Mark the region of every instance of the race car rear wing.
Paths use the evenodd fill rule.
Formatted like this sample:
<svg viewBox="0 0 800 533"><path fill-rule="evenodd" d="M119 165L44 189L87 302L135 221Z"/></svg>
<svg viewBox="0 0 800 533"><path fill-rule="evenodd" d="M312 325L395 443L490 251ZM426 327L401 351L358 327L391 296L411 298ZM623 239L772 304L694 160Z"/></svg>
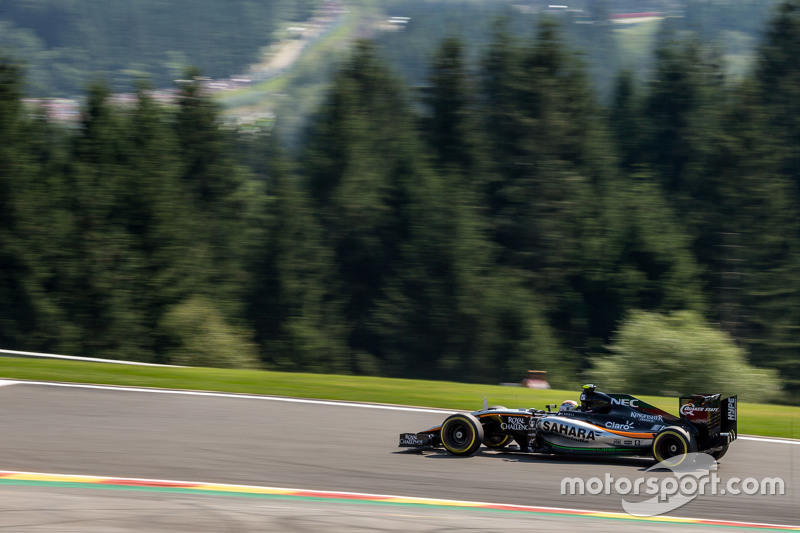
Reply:
<svg viewBox="0 0 800 533"><path fill-rule="evenodd" d="M696 394L688 397L679 398L680 408L680 417L697 426L706 428L710 437L715 437L719 436L726 437L728 442L735 439L738 431L737 422L737 404L738 400L736 395L721 399L721 394Z"/></svg>

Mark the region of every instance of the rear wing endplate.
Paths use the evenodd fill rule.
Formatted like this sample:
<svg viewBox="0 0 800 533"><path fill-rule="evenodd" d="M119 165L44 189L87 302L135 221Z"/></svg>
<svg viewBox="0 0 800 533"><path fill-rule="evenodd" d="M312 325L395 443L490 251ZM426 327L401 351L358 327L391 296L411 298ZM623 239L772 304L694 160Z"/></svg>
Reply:
<svg viewBox="0 0 800 533"><path fill-rule="evenodd" d="M696 425L707 426L709 435L717 435L721 433L728 433L731 437L730 441L736 436L738 429L737 425L738 415L738 399L736 395L724 398L719 394L696 394L691 396L680 398L680 417Z"/></svg>

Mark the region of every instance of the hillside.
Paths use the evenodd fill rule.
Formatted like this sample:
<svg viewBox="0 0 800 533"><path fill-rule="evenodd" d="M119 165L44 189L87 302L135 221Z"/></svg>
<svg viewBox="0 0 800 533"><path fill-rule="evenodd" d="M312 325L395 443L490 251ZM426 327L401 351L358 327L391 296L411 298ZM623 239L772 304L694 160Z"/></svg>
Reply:
<svg viewBox="0 0 800 533"><path fill-rule="evenodd" d="M104 78L118 91L128 91L136 77L149 77L157 87L169 86L187 66L197 66L209 77L226 77L257 61L261 49L275 40L275 32L288 22L307 19L315 8L323 3L319 0L272 0L265 2L249 0L210 0L202 3L202 9L197 8L198 4L189 0L174 0L167 2L157 0L115 1L91 0L20 0L2 3L0 10L0 51L26 63L28 72L28 91L33 96L74 96L81 93L91 79Z"/></svg>
<svg viewBox="0 0 800 533"><path fill-rule="evenodd" d="M301 87L325 81L340 48L358 37L374 37L396 70L413 85L424 80L426 61L442 37L458 35L467 43L474 63L476 51L488 42L493 21L501 15L509 18L513 32L530 36L535 19L543 12L562 20L570 44L583 52L599 91L605 94L620 67L642 72L651 62L652 43L663 24L676 31L696 31L705 42L715 43L729 60L730 71L743 73L774 0L740 0L725 3L696 0L573 0L566 9L552 7L546 0L284 0L210 0L200 9L187 0L164 2L153 0L103 2L99 0L22 0L4 3L0 12L0 52L25 63L30 97L74 97L81 94L92 79L107 80L116 92L130 91L136 78L149 78L156 87L168 87L191 65L212 78L229 78L249 72L264 64L285 41L300 38L324 17L329 24L338 15L346 15L350 22L333 42L328 42L312 56L317 64L292 85ZM657 17L620 19L623 14L651 12ZM242 102L252 106L253 98L245 98ZM283 67L293 67L295 57Z"/></svg>
<svg viewBox="0 0 800 533"><path fill-rule="evenodd" d="M104 83L91 84L74 123L49 120L26 100L23 72L12 62L0 60L0 341L8 349L173 364L490 382L515 380L524 369L544 370L553 386L573 386L580 380L629 383L651 393L735 386L738 393L795 401L800 387L800 187L800 65L795 58L800 31L800 0L785 0L761 31L765 37L743 79L729 76L717 41L684 33L696 16L691 10L594 14L553 8L553 18L537 17L534 8L507 7L506 27L481 11L489 4L475 1L382 3L363 1L287 26L269 53L247 67L252 83L226 91L226 80L188 71L165 106L159 101L164 91L114 95ZM566 37L579 33L616 50L618 32L657 43L649 68L632 69L617 80L611 105L598 99L596 83ZM275 98L285 115L313 117L289 151L282 136L258 127L246 135L223 126L219 102L254 113L265 96ZM465 25L450 29L434 7L454 9ZM474 40L444 39L428 54L439 35L466 33ZM479 44L483 27L492 29L487 44Z"/></svg>

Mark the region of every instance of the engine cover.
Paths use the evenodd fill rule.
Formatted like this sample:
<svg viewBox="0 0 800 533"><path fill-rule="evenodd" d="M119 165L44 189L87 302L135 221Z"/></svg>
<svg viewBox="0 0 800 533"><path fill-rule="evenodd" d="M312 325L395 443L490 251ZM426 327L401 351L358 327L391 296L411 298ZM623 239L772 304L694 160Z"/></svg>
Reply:
<svg viewBox="0 0 800 533"><path fill-rule="evenodd" d="M630 451L634 449L648 449L652 442L652 436L648 433L641 433L629 431L634 426L623 423L609 422L609 429L605 429L597 424L578 419L559 416L547 416L540 420L537 428L537 432L543 442L557 449L597 451Z"/></svg>

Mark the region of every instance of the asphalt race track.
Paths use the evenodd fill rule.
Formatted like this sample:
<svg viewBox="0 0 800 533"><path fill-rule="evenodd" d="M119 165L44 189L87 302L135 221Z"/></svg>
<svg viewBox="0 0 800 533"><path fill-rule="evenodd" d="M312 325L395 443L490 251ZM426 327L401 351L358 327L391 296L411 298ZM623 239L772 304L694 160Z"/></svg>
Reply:
<svg viewBox="0 0 800 533"><path fill-rule="evenodd" d="M294 488L321 491L340 491L624 513L620 494L561 495L563 477L630 478L666 474L644 473L650 462L636 459L589 460L486 451L468 458L451 457L442 451L410 452L396 448L398 432L421 430L442 422L445 412L380 409L327 403L298 403L243 396L167 394L106 388L80 388L16 382L0 387L0 471L12 471ZM20 486L0 484L0 531L29 532L114 531L336 531L491 531L572 530L581 526L597 531L711 531L719 527L481 510L452 507L398 506L329 500L265 499L145 491L101 490L69 486ZM741 439L732 445L717 473L721 479L779 477L785 481L785 495L701 495L668 515L710 520L754 522L800 526L800 444Z"/></svg>

